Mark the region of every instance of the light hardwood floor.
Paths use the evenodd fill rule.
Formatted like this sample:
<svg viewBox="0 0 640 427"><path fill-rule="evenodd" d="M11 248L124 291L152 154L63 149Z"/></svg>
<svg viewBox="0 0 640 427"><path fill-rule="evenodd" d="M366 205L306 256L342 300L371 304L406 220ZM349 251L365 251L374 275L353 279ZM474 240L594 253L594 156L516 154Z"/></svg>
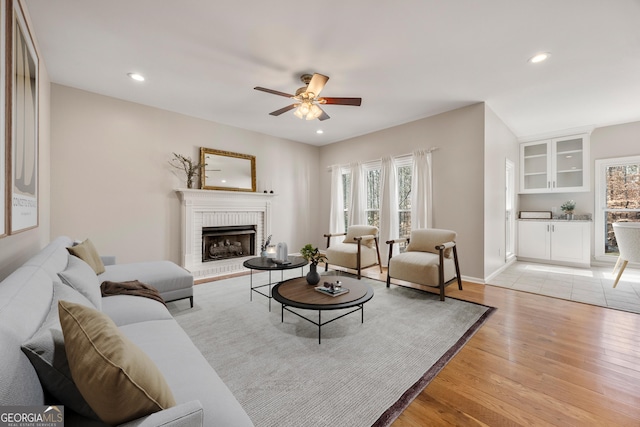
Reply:
<svg viewBox="0 0 640 427"><path fill-rule="evenodd" d="M640 426L640 315L509 289L464 282L460 292L455 284L447 287L446 295L498 308L482 327L393 424L394 427L453 426ZM377 267L364 270L362 275L386 281L386 269L382 275Z"/></svg>
<svg viewBox="0 0 640 427"><path fill-rule="evenodd" d="M394 423L392 427L444 426L640 426L640 315L515 290L464 282L461 292L454 283L447 288L445 295L498 308L483 326ZM386 271L382 275L377 268L369 268L365 275L386 281Z"/></svg>

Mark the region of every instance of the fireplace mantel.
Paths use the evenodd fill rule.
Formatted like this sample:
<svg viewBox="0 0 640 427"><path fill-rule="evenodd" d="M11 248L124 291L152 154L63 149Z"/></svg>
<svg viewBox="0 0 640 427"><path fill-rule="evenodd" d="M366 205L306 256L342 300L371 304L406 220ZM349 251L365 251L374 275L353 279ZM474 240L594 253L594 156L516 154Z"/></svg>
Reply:
<svg viewBox="0 0 640 427"><path fill-rule="evenodd" d="M202 262L202 228L213 226L244 225L256 225L256 254L266 237L271 234L271 201L277 195L270 193L189 189L176 189L181 202L181 260L182 266L191 272L197 280L237 272L245 270L242 264L249 257L226 260Z"/></svg>

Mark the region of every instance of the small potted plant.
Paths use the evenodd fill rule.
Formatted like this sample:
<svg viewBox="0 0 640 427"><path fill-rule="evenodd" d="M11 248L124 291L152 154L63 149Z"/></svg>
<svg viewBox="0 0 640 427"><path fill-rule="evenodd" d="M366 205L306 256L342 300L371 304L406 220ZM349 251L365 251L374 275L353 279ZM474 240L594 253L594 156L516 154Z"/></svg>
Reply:
<svg viewBox="0 0 640 427"><path fill-rule="evenodd" d="M561 205L561 210L566 214L566 218L569 220L573 219L573 212L575 208L576 204L574 200L570 200Z"/></svg>
<svg viewBox="0 0 640 427"><path fill-rule="evenodd" d="M311 244L306 244L300 251L302 257L310 263L310 270L306 277L307 282L312 285L318 284L320 280L320 275L317 271L317 267L318 263L323 262L327 260L326 256L320 252L318 248L314 248Z"/></svg>

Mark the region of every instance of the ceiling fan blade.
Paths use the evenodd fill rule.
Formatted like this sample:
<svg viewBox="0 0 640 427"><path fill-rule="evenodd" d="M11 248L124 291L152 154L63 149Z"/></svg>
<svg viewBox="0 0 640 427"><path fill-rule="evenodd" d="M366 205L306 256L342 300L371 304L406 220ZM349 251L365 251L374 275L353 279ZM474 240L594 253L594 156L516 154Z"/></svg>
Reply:
<svg viewBox="0 0 640 427"><path fill-rule="evenodd" d="M362 98L348 98L324 97L318 101L324 104L344 105L357 106L361 106Z"/></svg>
<svg viewBox="0 0 640 427"><path fill-rule="evenodd" d="M323 121L328 119L331 117L323 110L322 109L322 113L318 118L319 121Z"/></svg>
<svg viewBox="0 0 640 427"><path fill-rule="evenodd" d="M321 74L315 73L312 78L307 87L306 93L311 92L317 97L324 87L326 83L329 79L329 77Z"/></svg>
<svg viewBox="0 0 640 427"><path fill-rule="evenodd" d="M269 93L289 98L293 98L294 97L293 95L278 91L261 87L256 87L253 89Z"/></svg>
<svg viewBox="0 0 640 427"><path fill-rule="evenodd" d="M270 113L269 114L273 116L278 116L297 107L300 104L291 104L291 105L284 107L278 110L274 111Z"/></svg>

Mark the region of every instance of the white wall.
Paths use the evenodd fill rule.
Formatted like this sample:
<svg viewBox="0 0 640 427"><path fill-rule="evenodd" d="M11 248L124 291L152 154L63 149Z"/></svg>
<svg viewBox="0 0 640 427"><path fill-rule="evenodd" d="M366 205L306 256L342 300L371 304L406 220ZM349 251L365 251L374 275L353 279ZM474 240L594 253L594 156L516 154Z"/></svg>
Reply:
<svg viewBox="0 0 640 427"><path fill-rule="evenodd" d="M38 170L39 183L38 192L38 203L39 227L13 235L0 238L0 280L2 280L44 246L49 241L50 233L50 184L50 82L46 68L39 51L38 42L34 39L34 46L40 58L39 67L39 108L38 112L39 124L39 138L38 142L39 148L38 153L39 157ZM27 24L30 28L31 24L26 8L23 8Z"/></svg>
<svg viewBox="0 0 640 427"><path fill-rule="evenodd" d="M506 183L505 172L505 163L508 158L516 165L516 177L518 169L518 145L517 138L495 113L487 106L485 106L485 133L484 172L484 278L488 277L504 266L506 245L505 234Z"/></svg>
<svg viewBox="0 0 640 427"><path fill-rule="evenodd" d="M452 111L340 142L321 147L320 154L320 197L322 207L319 223L323 226L314 243L322 248L327 244L322 238L322 234L329 231L330 177L326 167L335 164L347 164L354 161L366 161L379 159L384 155L401 156L419 148L440 147L433 153L434 201L434 227L455 230L458 234L459 255L462 275L480 280L484 277L483 245L484 163L484 104L480 103Z"/></svg>
<svg viewBox="0 0 640 427"><path fill-rule="evenodd" d="M180 204L174 189L186 187L183 176L177 176L168 164L172 151L198 159L200 146L256 156L257 182L270 183L278 196L273 199L273 242L286 241L292 253L314 238L319 208L315 180L318 175L318 147L281 139L63 86L52 84L51 224L52 235L67 235L73 238L91 238L100 253L117 255L118 262L129 262L164 259L180 263Z"/></svg>

